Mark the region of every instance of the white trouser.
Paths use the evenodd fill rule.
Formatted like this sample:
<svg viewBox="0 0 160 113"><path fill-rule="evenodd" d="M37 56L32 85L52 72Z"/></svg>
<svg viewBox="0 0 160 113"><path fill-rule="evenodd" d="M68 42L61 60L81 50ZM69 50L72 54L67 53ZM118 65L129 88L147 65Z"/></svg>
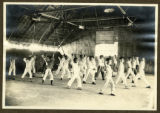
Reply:
<svg viewBox="0 0 160 113"><path fill-rule="evenodd" d="M37 73L36 72L35 66L32 66L32 69L33 73Z"/></svg>
<svg viewBox="0 0 160 113"><path fill-rule="evenodd" d="M50 76L50 80L51 80L55 79L53 77L53 75L50 68L47 68L45 72L45 74L43 78L44 82L45 81L47 76L49 75Z"/></svg>
<svg viewBox="0 0 160 113"><path fill-rule="evenodd" d="M78 75L73 75L69 81L67 85L68 85L70 88L72 84L76 79L77 81L77 87L81 87L80 88L82 87L81 79L79 75L77 76ZM75 72L75 74L76 74L76 73Z"/></svg>
<svg viewBox="0 0 160 113"><path fill-rule="evenodd" d="M29 77L29 78L33 78L32 77L31 69L29 68L25 68L23 75L20 77L23 78L25 77L28 72L30 76Z"/></svg>
<svg viewBox="0 0 160 113"><path fill-rule="evenodd" d="M101 92L103 93L104 91L108 86L110 83L111 89L111 93L114 93L115 89L115 85L113 80L112 77L106 77L106 81L104 85L100 91Z"/></svg>
<svg viewBox="0 0 160 113"><path fill-rule="evenodd" d="M11 75L12 71L14 76L16 75L16 70L15 66L10 66L8 75Z"/></svg>
<svg viewBox="0 0 160 113"><path fill-rule="evenodd" d="M90 69L91 68L87 69L86 75L84 76L83 81L86 81L89 75L91 75L92 82L95 82L95 76L96 70Z"/></svg>
<svg viewBox="0 0 160 113"><path fill-rule="evenodd" d="M145 82L146 86L149 86L149 84L145 76L145 74L144 70L139 70L139 71L136 76L134 82L136 86L138 78L140 78Z"/></svg>
<svg viewBox="0 0 160 113"><path fill-rule="evenodd" d="M130 74L132 78L133 81L135 79L135 75L132 69L130 68L128 68L126 75L126 79Z"/></svg>
<svg viewBox="0 0 160 113"><path fill-rule="evenodd" d="M127 86L126 78L124 72L118 72L118 78L116 80L115 84L119 84L117 83L122 79L124 85Z"/></svg>
<svg viewBox="0 0 160 113"><path fill-rule="evenodd" d="M63 78L66 73L69 79L70 78L71 78L70 72L68 68L62 68L61 78Z"/></svg>
<svg viewBox="0 0 160 113"><path fill-rule="evenodd" d="M81 76L86 75L86 71L85 66L80 66L80 71L81 75L80 73Z"/></svg>
<svg viewBox="0 0 160 113"><path fill-rule="evenodd" d="M59 74L60 70L64 67L61 65L59 65L57 70L56 71L56 75Z"/></svg>

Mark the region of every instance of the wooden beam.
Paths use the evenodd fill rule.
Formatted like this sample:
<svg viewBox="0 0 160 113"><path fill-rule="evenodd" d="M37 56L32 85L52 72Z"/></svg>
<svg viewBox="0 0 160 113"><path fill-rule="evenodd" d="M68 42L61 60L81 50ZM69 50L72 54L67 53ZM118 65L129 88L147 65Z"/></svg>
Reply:
<svg viewBox="0 0 160 113"><path fill-rule="evenodd" d="M39 13L47 12L51 12L64 11L68 11L81 9L86 8L93 7L97 7L95 6L84 6L80 7L71 8L61 9L55 9L51 10L39 11Z"/></svg>
<svg viewBox="0 0 160 113"><path fill-rule="evenodd" d="M98 17L96 18L83 18L83 20L81 19L72 19L67 21L75 23L78 22L93 22L97 21L98 18L98 21L105 21L114 20L127 19L123 17L114 17L110 18L106 17ZM129 18L136 18L134 16L130 16Z"/></svg>
<svg viewBox="0 0 160 113"><path fill-rule="evenodd" d="M54 19L59 20L61 19L55 16L49 15L44 13L40 13L42 16ZM66 23L67 23L74 26L80 26L71 22L66 21Z"/></svg>

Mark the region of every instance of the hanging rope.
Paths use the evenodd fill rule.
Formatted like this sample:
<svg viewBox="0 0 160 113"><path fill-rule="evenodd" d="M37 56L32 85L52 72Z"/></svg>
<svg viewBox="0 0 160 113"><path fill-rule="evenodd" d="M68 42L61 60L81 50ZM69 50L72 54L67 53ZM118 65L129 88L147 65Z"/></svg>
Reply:
<svg viewBox="0 0 160 113"><path fill-rule="evenodd" d="M65 53L63 47L61 46L66 39L71 35L74 30L73 28L71 32L68 36L67 36L59 43L58 48L58 49L61 48L63 52L64 55Z"/></svg>
<svg viewBox="0 0 160 113"><path fill-rule="evenodd" d="M46 30L42 35L39 41L37 42L40 43L42 39L47 32L50 28L52 24L52 22L49 27L48 26L48 30L47 28Z"/></svg>
<svg viewBox="0 0 160 113"><path fill-rule="evenodd" d="M61 46L66 39L71 35L74 30L73 28L71 32L67 37L66 37L63 39L59 46Z"/></svg>
<svg viewBox="0 0 160 113"><path fill-rule="evenodd" d="M33 33L34 31L33 36L32 43L34 43L35 35L35 30L36 26L34 22L33 29Z"/></svg>

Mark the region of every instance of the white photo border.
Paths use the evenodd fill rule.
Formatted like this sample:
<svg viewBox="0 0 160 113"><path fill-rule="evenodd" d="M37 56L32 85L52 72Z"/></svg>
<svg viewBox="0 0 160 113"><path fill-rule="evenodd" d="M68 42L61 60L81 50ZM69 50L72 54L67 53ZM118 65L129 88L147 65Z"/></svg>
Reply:
<svg viewBox="0 0 160 113"><path fill-rule="evenodd" d="M158 4L142 4L138 3L134 4L126 3L71 3L67 2L62 3L54 2L3 2L3 76L2 99L2 109L39 109L43 110L41 109L61 110L72 110L72 109L63 107L56 108L50 107L43 107L31 106L33 107L25 106L5 106L5 96L6 80L6 76L5 78L6 72L6 43L5 45L6 39L6 6L9 5L84 5L103 6L105 5L110 6L114 6L118 5L123 6L142 6L155 7L155 59L154 57L155 65L155 70L154 68L155 74L155 87L154 85L155 97L156 97L154 102L155 106L154 106L155 108L150 110L146 109L137 109L140 111L156 111L157 109L157 73L158 75L157 68L157 58L158 40ZM74 110L114 110L112 109L73 109ZM134 109L115 109L118 110L136 110Z"/></svg>

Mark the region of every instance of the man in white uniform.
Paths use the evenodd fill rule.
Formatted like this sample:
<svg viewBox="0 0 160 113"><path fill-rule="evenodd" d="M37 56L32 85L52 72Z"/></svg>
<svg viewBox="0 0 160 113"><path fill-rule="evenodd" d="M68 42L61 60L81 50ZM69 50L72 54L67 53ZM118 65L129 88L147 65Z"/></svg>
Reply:
<svg viewBox="0 0 160 113"><path fill-rule="evenodd" d="M136 67L138 73L139 63L139 57L136 57Z"/></svg>
<svg viewBox="0 0 160 113"><path fill-rule="evenodd" d="M95 80L96 67L96 63L94 58L90 56L87 66L87 72L83 79L83 83L86 84L86 81L89 75L91 75L92 83L94 85L96 85Z"/></svg>
<svg viewBox="0 0 160 113"><path fill-rule="evenodd" d="M64 55L65 59L63 63L63 67L60 69L62 70L61 77L61 81L66 74L67 74L69 79L71 78L69 70L69 60L67 56L65 56Z"/></svg>
<svg viewBox="0 0 160 113"><path fill-rule="evenodd" d="M48 65L47 66L47 70L46 68L45 74L42 80L42 85L46 79L46 78L49 74L50 77L51 85L53 85L53 82L54 78L52 72L53 65L54 63L54 59L52 58L47 58L46 60Z"/></svg>
<svg viewBox="0 0 160 113"><path fill-rule="evenodd" d="M86 62L86 57L81 55L80 56L79 63L78 64L80 68L80 74L84 79L84 77L86 74L87 67Z"/></svg>
<svg viewBox="0 0 160 113"><path fill-rule="evenodd" d="M95 79L98 78L98 77L101 72L102 78L102 80L105 80L104 73L104 59L103 55L100 55L100 58L98 60L98 67L97 72L95 78Z"/></svg>
<svg viewBox="0 0 160 113"><path fill-rule="evenodd" d="M137 74L136 71L136 61L135 57L132 57L132 69L135 75Z"/></svg>
<svg viewBox="0 0 160 113"><path fill-rule="evenodd" d="M111 95L114 96L115 96L115 92L114 94L115 90L115 86L114 82L112 78L113 71L111 67L112 61L110 58L107 58L107 63L105 63L105 69L106 73L105 71L106 75L106 81L103 87L102 86L102 90L101 88L99 94L103 94L106 89L110 83L111 87Z"/></svg>
<svg viewBox="0 0 160 113"><path fill-rule="evenodd" d="M131 61L132 65L132 70L136 77L137 73L136 66L136 61L135 57L132 57L132 63ZM131 82L134 83L134 81Z"/></svg>
<svg viewBox="0 0 160 113"><path fill-rule="evenodd" d="M56 72L56 74L57 76L60 72L62 70L65 59L63 55L62 58L59 58L58 56L58 58L60 62L58 68Z"/></svg>
<svg viewBox="0 0 160 113"><path fill-rule="evenodd" d="M74 58L72 65L71 63L72 67L72 72L71 70L72 74L71 78L67 84L67 88L71 88L72 83L76 80L77 82L77 88L78 90L82 90L82 85L80 75L80 69L78 65L78 59L76 58Z"/></svg>
<svg viewBox="0 0 160 113"><path fill-rule="evenodd" d="M117 56L115 54L113 57L113 71L117 72Z"/></svg>
<svg viewBox="0 0 160 113"><path fill-rule="evenodd" d="M136 75L139 71L139 57L137 57L135 58L136 62L135 60L136 64ZM139 77L138 79L140 79Z"/></svg>
<svg viewBox="0 0 160 113"><path fill-rule="evenodd" d="M131 60L129 57L126 63L128 68L127 71L126 76L126 80L131 74L132 80L132 82L135 78L135 75L132 69Z"/></svg>
<svg viewBox="0 0 160 113"><path fill-rule="evenodd" d="M138 72L136 77L135 78L134 83L135 81L135 85L132 85L135 87L137 84L137 79L140 78L145 82L146 86L146 88L151 88L151 87L147 80L145 76L145 59L143 57L139 65L139 72Z"/></svg>
<svg viewBox="0 0 160 113"><path fill-rule="evenodd" d="M26 75L28 72L29 74L30 81L32 79L32 75L31 68L32 70L32 66L31 62L32 64L32 60L29 56L29 58L25 58L23 59L26 64L26 65L23 75L21 76L22 80Z"/></svg>
<svg viewBox="0 0 160 113"><path fill-rule="evenodd" d="M45 71L48 64L46 60L46 56L45 55L41 55L41 57L42 57L44 61L43 67L43 71L42 78L44 75Z"/></svg>
<svg viewBox="0 0 160 113"><path fill-rule="evenodd" d="M35 65L36 56L33 56L31 59L32 63L31 61L32 68L33 76L34 77L36 72Z"/></svg>
<svg viewBox="0 0 160 113"><path fill-rule="evenodd" d="M118 73L117 76L118 74L117 79L115 83L117 85L120 80L122 80L124 85L125 85L125 88L128 89L128 88L125 75L124 70L124 59L122 58L121 57L118 69Z"/></svg>
<svg viewBox="0 0 160 113"><path fill-rule="evenodd" d="M8 74L10 77L12 72L13 72L13 76L17 75L16 74L16 70L15 61L17 59L13 58L10 58L10 65ZM14 77L13 80L15 79Z"/></svg>

